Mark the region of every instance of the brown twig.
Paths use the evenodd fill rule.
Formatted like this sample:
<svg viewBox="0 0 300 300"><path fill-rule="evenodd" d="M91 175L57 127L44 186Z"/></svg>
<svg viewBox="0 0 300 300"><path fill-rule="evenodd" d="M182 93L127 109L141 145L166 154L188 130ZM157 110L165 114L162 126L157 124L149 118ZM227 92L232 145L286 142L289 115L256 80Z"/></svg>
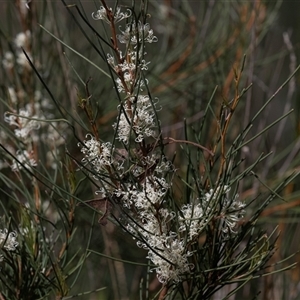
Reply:
<svg viewBox="0 0 300 300"><path fill-rule="evenodd" d="M167 139L172 142L177 143L184 143L194 145L194 146L199 148L207 152L212 156L214 156L214 152L213 152L205 147L199 144L195 143L191 141L183 140L177 140L173 138L169 137L167 137L163 139L167 140L165 139Z"/></svg>
<svg viewBox="0 0 300 300"><path fill-rule="evenodd" d="M219 180L223 172L226 161L226 144L225 146L226 140L226 136L229 126L231 120L237 106L240 100L239 85L241 78L243 66L242 67L240 71L236 71L235 80L235 95L233 100L232 103L228 104L227 105L229 109L229 112L225 119L224 125L222 129L220 123L219 126L221 143L221 161L218 174L218 180ZM215 145L216 149L217 145Z"/></svg>
<svg viewBox="0 0 300 300"><path fill-rule="evenodd" d="M159 295L159 296L158 300L162 300L165 299L165 295L166 296L168 291L168 287L166 286L164 286Z"/></svg>

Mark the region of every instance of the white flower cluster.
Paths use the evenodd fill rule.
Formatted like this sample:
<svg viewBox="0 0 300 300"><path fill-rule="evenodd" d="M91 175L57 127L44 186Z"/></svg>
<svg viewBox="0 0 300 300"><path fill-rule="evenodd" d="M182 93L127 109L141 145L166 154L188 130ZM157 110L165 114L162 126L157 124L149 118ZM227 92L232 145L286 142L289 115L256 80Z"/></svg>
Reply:
<svg viewBox="0 0 300 300"><path fill-rule="evenodd" d="M10 109L13 114L9 112L4 114L4 120L14 127L14 133L18 140L20 140L26 149L24 150L18 150L16 156L23 163L27 162L27 166L36 166L32 153L32 142L39 142L42 136L44 142L52 149L47 154L48 157L53 157L53 155L49 155L53 149L65 141L57 134L56 125L35 120L33 119L45 119L42 109L48 111L53 107L49 104L49 100L42 95L41 91L36 90L33 95L29 94L26 90L19 87L15 88L10 86L8 89L9 101ZM9 74L14 67L22 75L29 76L27 72L23 74L23 71L29 69L30 66L26 57L22 51L25 50L30 59L31 57L31 32L27 30L26 32L18 33L14 41L13 53L9 51L5 53L2 62ZM9 142L9 138L1 138L1 143L5 144L5 148L10 148ZM15 160L12 165L13 170L21 169L21 164ZM48 129L42 135L37 130L41 128L42 127ZM23 107L24 103L25 103L30 103ZM47 119L53 116L47 115ZM0 160L0 166L3 165ZM13 153L17 151L9 151ZM54 166L54 162L50 165ZM34 63L38 66L37 62ZM18 107L18 109L13 108Z"/></svg>
<svg viewBox="0 0 300 300"><path fill-rule="evenodd" d="M38 139L38 135L33 132L40 128L40 124L35 119L39 117L38 115L33 113L32 105L27 104L25 108L19 109L18 114L14 114L7 112L4 115L4 121L10 125L15 127L14 132L16 137L23 142L23 145L27 145L27 149L21 149L17 150L15 156L17 157L13 161L11 168L14 171L18 171L22 169L24 164L29 169L37 165L32 149L31 142Z"/></svg>
<svg viewBox="0 0 300 300"><path fill-rule="evenodd" d="M234 232L243 213L243 204L237 200L238 195L232 199L227 198L230 187L224 186L211 190L193 203L183 205L178 213L166 208L165 201L170 185L165 178L166 173L172 170L172 166L155 147L143 141L148 137L157 137L155 118L155 105L148 95L143 94L142 87L148 83L142 75L143 70L147 70L149 64L144 59L144 44L158 41L149 25L138 22L133 19L117 37L118 41L126 46L126 53L125 57L115 44L114 55L107 55L107 61L117 77L116 82L119 93L123 93L127 96L119 107L119 115L117 121L113 126L116 132L117 138L124 144L126 149L115 150L110 143L101 143L91 136L89 140L83 142L84 146L80 149L85 155L82 161L83 165L89 164L96 173L105 173L110 168L119 173L116 180L109 188L105 188L109 178L103 184L103 188L98 192L122 205L126 213L126 229L138 240L137 245L148 251L148 257L155 266L155 270L159 281L164 284L170 281L178 282L182 280L184 275L191 272L193 265L189 262L189 258L192 254L189 250L190 245L195 242L199 236L214 217L221 221L220 230L225 233ZM121 13L117 8L113 16L112 9L108 12L103 6L93 15L93 19L100 19L112 25L120 20L131 17L130 15ZM127 148L134 140L137 144L137 149ZM119 162L124 158L124 164Z"/></svg>
<svg viewBox="0 0 300 300"><path fill-rule="evenodd" d="M157 135L154 129L156 128L153 106L155 105L149 97L148 95L140 95L129 97L127 102L119 106L120 114L117 122L113 126L117 132L119 140L126 144L128 143L131 135L135 136L135 141L139 143L143 141L145 137L154 137ZM123 82L119 77L117 81L118 90L125 92L126 90L130 90L130 86L134 86L134 81L131 77L130 73L125 73L124 80ZM140 81L140 87L144 85L143 81Z"/></svg>
<svg viewBox="0 0 300 300"><path fill-rule="evenodd" d="M22 169L24 164L27 167L25 168L29 168L37 166L36 160L34 159L33 154L31 151L30 153L26 150L18 150L16 154L16 160L15 158L11 166L12 171L18 171Z"/></svg>
<svg viewBox="0 0 300 300"><path fill-rule="evenodd" d="M143 95L138 95L137 98L136 105L132 102L130 104L130 109L128 104L124 104L121 108L120 116L118 122L112 126L117 130L119 140L126 144L128 143L131 132L135 134L135 141L139 143L143 141L144 137L155 137L156 134L154 130L155 127L154 114L151 101L150 102L149 96ZM131 108L134 104L135 106L134 112ZM133 116L131 120L127 118L129 118L132 113ZM131 101L134 99L132 96Z"/></svg>
<svg viewBox="0 0 300 300"><path fill-rule="evenodd" d="M148 250L148 257L156 267L154 268L157 274L158 280L162 283L166 283L169 281L173 281L177 282L181 280L181 276L189 271L192 266L188 261L188 256L192 255L185 247L185 242L177 233L170 231L169 227L170 223L175 217L175 213L167 209L161 208L164 198L169 186L163 178L159 178L155 176L151 176L146 178L145 182L139 188L130 188L125 192L119 192L118 196L123 195L124 205L129 208L134 208L138 215L132 221L128 222L127 230L139 239L137 245L142 248Z"/></svg>
<svg viewBox="0 0 300 300"><path fill-rule="evenodd" d="M187 232L187 240L191 241L201 233L208 222L208 216L213 216L221 220L220 225L220 230L225 234L231 233L232 234L236 233L236 229L239 221L244 217L245 211L244 212L245 203L240 202L238 199L239 195L237 194L230 200L227 195L231 188L226 185L222 187L218 187L214 190L212 189L207 193L204 196L198 203L184 205L181 210L181 216L179 216L180 227L178 231Z"/></svg>
<svg viewBox="0 0 300 300"><path fill-rule="evenodd" d="M118 197L122 196L123 205L128 208L134 207L139 210L147 210L154 206L160 206L164 200L164 196L168 189L168 185L164 178L159 178L155 176L145 177L145 182L140 185L142 187L130 186L125 190L118 190L115 192Z"/></svg>
<svg viewBox="0 0 300 300"><path fill-rule="evenodd" d="M187 241L189 242L199 235L199 234L204 228L206 224L206 220L205 218L203 209L199 203L195 204L189 204L182 206L181 211L182 216L179 216L179 225L180 223L179 231L182 232L186 232L187 236Z"/></svg>
<svg viewBox="0 0 300 300"><path fill-rule="evenodd" d="M149 43L157 42L158 40L156 36L154 36L152 28L151 30L149 24L143 24L140 22L136 23L131 23L126 25L125 31L121 31L122 33L121 35L117 35L117 37L120 42L120 43L136 45L138 42L142 44L146 42Z"/></svg>
<svg viewBox="0 0 300 300"><path fill-rule="evenodd" d="M126 13L121 12L121 8L119 7L117 7L115 12L113 14L112 8L109 8L109 12L107 12L105 8L102 6L100 6L100 8L96 13L92 13L92 16L94 20L102 20L106 22L108 24L110 24L111 21L110 20L108 17L108 13L112 14L113 16L113 22L116 23L120 22L122 20L130 17L132 13L130 13L132 12L128 9Z"/></svg>
<svg viewBox="0 0 300 300"><path fill-rule="evenodd" d="M239 221L244 217L245 212L244 210L245 204L238 200L239 195L237 193L231 200L227 196L230 191L230 187L226 185L222 187L218 187L215 191L211 189L206 195L205 193L206 201L210 203L214 203L214 201L208 201L217 198L222 200L218 204L217 208L219 212L219 218L224 222L221 225L221 229L226 235L229 231L232 235L237 232L235 231ZM210 206L208 209L212 209Z"/></svg>
<svg viewBox="0 0 300 300"><path fill-rule="evenodd" d="M113 162L112 151L112 147L110 143L109 142L105 143L101 143L95 139L92 135L88 134L85 136L90 139L88 140L83 141L83 145L80 143L77 145L82 147L80 152L84 153L84 157L81 162L85 165L89 164L91 165L94 172L99 173L104 170L106 166L110 166Z"/></svg>
<svg viewBox="0 0 300 300"><path fill-rule="evenodd" d="M142 142L145 137L154 137L155 133L154 128L156 127L152 100L146 95L141 95L142 88L147 82L141 75L142 70L147 70L149 62L146 62L144 58L144 44L149 43L156 42L157 38L154 34L149 24L143 24L134 20L127 24L125 30L116 36L119 42L126 45L126 54L124 57L121 51L116 49L115 58L110 54L107 55L107 60L109 64L115 72L118 77L116 80L118 92L126 94L126 101L119 106L119 110L120 114L117 121L113 126L117 133L118 139L126 145L132 135L137 143ZM113 15L113 22L115 23L127 18L131 17L131 12L122 13L119 7L117 7L115 13L110 8L109 12L102 6L97 12L92 15L95 20L102 20L110 24L112 20L108 15Z"/></svg>
<svg viewBox="0 0 300 300"><path fill-rule="evenodd" d="M26 57L22 50L22 48L26 51L27 55L31 58L30 47L31 36L31 32L28 30L25 32L18 33L14 41L14 44L16 49L15 54L9 51L4 54L4 58L2 62L5 68L8 69L12 69L14 66L16 61L18 67L21 72L25 69L31 68Z"/></svg>
<svg viewBox="0 0 300 300"><path fill-rule="evenodd" d="M4 133L0 137L0 141L10 153L15 154L16 160L15 158L10 166L13 171L17 171L22 169L24 164L29 169L38 165L34 157L34 154L31 147L29 139L37 135L32 135L31 129L37 129L38 125L34 121L29 125L30 122L18 122L18 118L13 115L5 114L5 121L9 122L10 125L14 125L20 127L15 130L15 135L22 141L25 146L28 141L28 149L20 149L15 152L15 148L8 144L7 137ZM9 167L9 163L0 161L0 169L4 168ZM28 123L22 129L21 123ZM21 112L21 114L25 115L25 111Z"/></svg>
<svg viewBox="0 0 300 300"><path fill-rule="evenodd" d="M20 170L22 167L21 163L27 164L27 167L36 166L33 150L36 148L32 145L42 140L50 149L46 155L53 161L47 161L52 167L56 167L56 163L53 157L53 153L56 152L56 147L64 143L64 138L57 132L63 132L64 126L60 124L47 122L42 122L45 118L44 109L46 112L46 117L51 119L52 115L48 111L53 107L49 104L49 100L42 95L41 91L37 90L32 94L26 91L26 85L24 85L24 89L20 87L8 87L10 112L4 113L4 119L9 125L14 127L14 133L17 139L22 142L22 149L16 150L10 145L11 141L8 137L1 137L1 143L5 145L6 149L13 149L12 154L16 153L16 158L20 161L14 160L11 166L13 170ZM27 30L26 32L22 32L17 34L14 40L13 52L6 52L2 61L3 64L9 74L14 67L22 75L29 76L28 72L23 73L24 70L30 68L28 61L23 52L23 49L31 58L31 46L32 41L31 32ZM0 160L0 168L4 165ZM39 130L42 126L44 131ZM28 103L25 107L23 103ZM34 63L38 66L37 62Z"/></svg>
<svg viewBox="0 0 300 300"><path fill-rule="evenodd" d="M0 247L5 249L8 251L14 251L19 244L16 239L17 239L17 234L15 231L8 233L8 230L6 229L2 230L1 228L0 231ZM3 258L4 257L0 256L0 260L1 262Z"/></svg>
<svg viewBox="0 0 300 300"><path fill-rule="evenodd" d="M4 121L14 128L14 134L18 140L22 142L22 149L16 150L10 144L10 140L6 134L2 134L0 137L0 141L12 154L16 153L17 158L23 163L27 162L27 166L36 166L33 151L33 143L42 142L47 145L49 150L46 154L46 156L51 159L46 161L55 169L57 163L53 158L53 152L57 153L56 148L65 142L64 134L66 133L66 124L62 122L55 122L43 121L53 117L49 110L52 109L49 99L45 98L39 90L36 90L30 99L26 91L22 89L16 91L13 87L8 87L8 93L9 97L10 111L4 114ZM23 167L15 160L11 166L14 171ZM22 103L30 101L31 102L22 107ZM15 110L14 107L21 107Z"/></svg>
<svg viewBox="0 0 300 300"><path fill-rule="evenodd" d="M119 178L122 180L113 192L113 198L120 202L131 216L127 221L127 230L138 238L138 246L148 250L148 258L153 262L159 281L163 283L170 281L180 281L182 275L190 271L191 266L187 259L191 254L185 247L186 243L179 234L171 231L172 221L176 216L175 212L163 208L166 195L170 186L164 177L166 173L172 170L172 164L151 148L151 155L134 151L124 155L131 155L131 161L135 161L125 168L114 166L116 170L120 170ZM118 92L126 94L126 99L119 107L119 116L117 121L113 126L117 134L117 138L127 146L131 138L137 143L142 143L146 137L157 137L155 119L155 105L148 95L144 95L142 88L147 82L142 75L142 70L147 70L149 62L144 59L144 44L158 41L149 25L132 20L117 37L120 43L126 45L126 56L123 57L121 51L117 49L114 57L108 53L107 61L118 77L116 80ZM81 162L92 164L95 171L100 172L106 166L116 162L112 157L111 144L106 148L106 144L100 143L92 137L89 141L85 141L81 151L86 155ZM101 19L110 24L112 11L107 12L103 6L93 15L93 19ZM122 14L118 8L114 15L114 23L130 16L129 14ZM122 161L122 150L114 152ZM108 192L104 183L104 188L99 191L102 195ZM132 176L127 176L128 172Z"/></svg>
<svg viewBox="0 0 300 300"><path fill-rule="evenodd" d="M148 258L158 267L155 268L157 275L157 277L160 282L164 284L170 281L179 282L183 274L189 273L194 266L188 262L188 257L192 255L192 253L186 250L184 241L172 236L162 236L158 239L161 242L157 251L150 250L148 254Z"/></svg>
<svg viewBox="0 0 300 300"><path fill-rule="evenodd" d="M14 130L16 137L20 139L24 142L28 141L27 140L32 138L32 134L31 136L32 131L39 129L40 125L35 119L39 118L39 116L33 113L32 105L27 104L26 107L19 110L18 114L5 113L4 117L4 121L5 121L11 126L15 126L16 128Z"/></svg>

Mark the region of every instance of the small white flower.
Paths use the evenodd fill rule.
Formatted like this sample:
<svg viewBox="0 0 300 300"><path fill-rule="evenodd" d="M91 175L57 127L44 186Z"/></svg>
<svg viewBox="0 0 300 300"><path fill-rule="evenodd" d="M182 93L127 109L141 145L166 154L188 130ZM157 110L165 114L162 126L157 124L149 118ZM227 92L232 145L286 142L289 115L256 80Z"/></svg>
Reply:
<svg viewBox="0 0 300 300"><path fill-rule="evenodd" d="M110 24L111 21L109 20L106 9L102 6L100 6L100 8L96 13L92 13L92 18L95 20L102 20L109 24ZM113 17L113 22L116 23L120 22L122 20L130 17L132 13L130 13L132 12L128 9L126 13L122 12L120 7L117 7ZM112 10L110 7L109 9L112 14Z"/></svg>
<svg viewBox="0 0 300 300"><path fill-rule="evenodd" d="M38 118L38 116L36 115L32 115L32 106L30 105L26 105L26 107L19 110L19 114L17 115L10 114L9 112L6 112L4 116L4 121L9 123L9 125L18 127L14 130L16 136L24 141L26 141L32 138L31 132L40 128L40 123L34 119Z"/></svg>
<svg viewBox="0 0 300 300"><path fill-rule="evenodd" d="M221 187L220 186L215 189L216 190L210 189L208 193L205 194L206 200L207 201L209 201L212 197L212 199L216 199L220 194L224 194L223 195L228 193L229 192L231 188L229 186L225 185Z"/></svg>
<svg viewBox="0 0 300 300"><path fill-rule="evenodd" d="M231 187L225 185L219 188L218 186L215 190L211 189L208 193L205 194L204 200L207 204L207 210L212 209L212 205L216 200L218 201L219 217L222 220L221 225L221 230L226 234L229 232L236 233L236 228L238 223L243 217L245 213L244 208L246 204L239 201L238 200L239 195L237 194L232 198L230 199L227 194L229 193Z"/></svg>
<svg viewBox="0 0 300 300"><path fill-rule="evenodd" d="M13 53L8 51L9 52L5 52L4 57L2 61L3 65L6 69L12 69L14 66L14 57Z"/></svg>
<svg viewBox="0 0 300 300"><path fill-rule="evenodd" d="M151 29L149 24L143 24L139 21L137 26L136 23L131 23L126 25L125 31L121 31L122 33L121 35L117 35L118 40L122 43L127 44L132 44L134 45L138 43L146 42L150 43L158 41L157 37L153 35L153 30Z"/></svg>
<svg viewBox="0 0 300 300"><path fill-rule="evenodd" d="M17 171L22 169L24 164L27 168L29 168L34 167L38 165L33 157L33 153L30 153L26 150L18 150L16 154L16 156L17 160L14 160L12 165L11 166L12 171Z"/></svg>
<svg viewBox="0 0 300 300"><path fill-rule="evenodd" d="M23 48L27 45L29 40L30 40L31 36L31 33L28 29L25 33L23 32L22 32L18 34L17 35L14 42L15 42L15 45L20 48L23 47Z"/></svg>
<svg viewBox="0 0 300 300"><path fill-rule="evenodd" d="M29 62L27 58L23 52L19 51L17 54L16 60L17 64L22 68L20 69L26 68L24 69L29 69L30 67L30 66ZM30 53L27 53L28 56L31 61L32 59L32 57Z"/></svg>
<svg viewBox="0 0 300 300"><path fill-rule="evenodd" d="M150 63L151 62L147 62L144 60L142 60L140 64L140 69L143 70L148 70L148 66Z"/></svg>
<svg viewBox="0 0 300 300"><path fill-rule="evenodd" d="M243 203L237 200L238 196L239 195L236 195L233 200L225 199L223 205L221 213L221 216L224 222L224 226L222 226L222 231L227 234L230 230L231 233L236 233L236 227L238 223L244 216L245 212L244 207L245 207L245 203Z"/></svg>
<svg viewBox="0 0 300 300"><path fill-rule="evenodd" d="M181 209L182 216L179 216L179 222L180 226L179 229L180 232L187 232L188 237L187 238L188 241L191 241L194 237L199 235L203 229L203 228L205 224L205 220L203 210L200 204L186 204L188 205L184 205Z"/></svg>

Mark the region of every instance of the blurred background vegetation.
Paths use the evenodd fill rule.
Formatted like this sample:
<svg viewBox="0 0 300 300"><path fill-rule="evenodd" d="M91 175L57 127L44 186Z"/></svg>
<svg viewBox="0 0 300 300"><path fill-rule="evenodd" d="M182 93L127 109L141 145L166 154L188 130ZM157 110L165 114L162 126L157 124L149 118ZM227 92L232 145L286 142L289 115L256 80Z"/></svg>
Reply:
<svg viewBox="0 0 300 300"><path fill-rule="evenodd" d="M246 59L241 86L245 87L252 83L252 87L244 96L229 132L233 139L248 123L258 110L296 68L299 63L300 1L225 1L221 0L191 1L164 0L160 1L148 1L149 22L159 42L147 47L147 60L151 61L148 74L149 85L153 96L157 97L163 109L159 112L163 133L176 139L185 139L184 120L190 129L189 135L197 131L205 108L216 86L218 87L212 104L218 116L220 105L231 100L234 94L234 82L235 70L239 68L245 54ZM1 63L0 84L0 97L3 102L0 109L1 123L10 99L9 86L17 90L19 107L31 101L37 89L44 97L56 99L49 110L55 119L61 117L57 109L57 104L75 129L78 137L83 140L87 131L82 124L87 121L78 107L78 98L87 96L85 83L90 79L88 86L98 116L97 126L103 140L110 138L117 113L116 108L118 102L111 80L99 68L106 70L106 65L101 56L103 52L91 26L102 35L108 34L101 22L92 20L91 13L99 9L100 1L86 1L66 0L67 7L60 1L31 1L27 10L21 0L0 2L0 56L3 61L7 50L17 56L14 41L17 34L29 30L32 36L30 50L36 70L40 75L44 85L31 68L21 71L15 68L9 70ZM78 299L138 299L140 278L145 275L145 268L120 261L107 260L106 256L146 264L145 252L135 246L135 242L127 237L121 229L110 224L104 227L95 222L91 236L91 210L83 206L76 207L74 225L77 229L77 234L68 255L73 255L83 245L90 243L89 248L105 256L91 253L79 274L80 278L72 288L72 294L95 290L102 287L108 287L104 290L87 295L78 296ZM293 107L294 112L281 122L243 149L243 157L248 164L253 163L260 153L273 153L255 170L261 180L272 186L285 175L299 169L300 130L299 73L280 91L275 99L253 126L249 136L253 136ZM299 208L300 202L299 179L295 179L284 191L284 201L278 199L265 211L260 219L260 227L272 231L276 225L281 232L272 263L299 251ZM230 299L292 299L300 299L300 270L298 265L291 270L264 278L253 280ZM80 161L80 152L71 129L63 129L67 148L61 147L61 161L65 165L64 150ZM263 186L246 180L239 187L240 198L246 201L265 191ZM211 118L210 122L206 122L204 147L213 147L217 126L215 118ZM166 149L171 157L176 150L176 166L180 165L182 173L186 171L183 155L174 143ZM11 191L1 182L2 206L13 212L14 207L6 193ZM75 196L84 200L95 198L91 190L82 185ZM215 295L212 299L222 299L233 287L229 286ZM149 291L157 291L158 283L154 275L150 280ZM286 265L300 260L297 253ZM64 43L59 42L42 28L40 24ZM119 5L131 5L132 1L118 1ZM0 172L8 174L11 169L3 167ZM39 159L47 162L46 151ZM115 1L106 1L110 7L114 7ZM137 12L141 2L136 0ZM68 283L75 279L70 276Z"/></svg>

